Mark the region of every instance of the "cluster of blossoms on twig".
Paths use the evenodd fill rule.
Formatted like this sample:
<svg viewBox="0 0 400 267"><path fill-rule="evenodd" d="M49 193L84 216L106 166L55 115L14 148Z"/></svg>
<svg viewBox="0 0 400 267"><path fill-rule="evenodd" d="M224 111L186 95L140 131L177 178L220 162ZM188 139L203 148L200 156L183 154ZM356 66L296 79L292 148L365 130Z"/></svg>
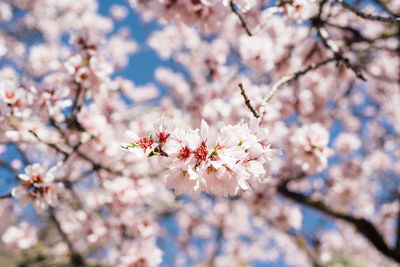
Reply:
<svg viewBox="0 0 400 267"><path fill-rule="evenodd" d="M23 181L22 184L12 189L11 193L13 197L19 199L22 205L27 205L32 199L34 206L35 210L40 213L44 211L49 205L54 206L57 201L57 193L64 188L62 183L54 183L55 173L60 164L58 164L48 170L47 170L37 163L34 164L27 166L25 169L25 174L20 174L18 177Z"/></svg>
<svg viewBox="0 0 400 267"><path fill-rule="evenodd" d="M176 127L169 132L165 127L155 127L156 134L141 138L132 132L128 133L132 142L121 147L140 156L167 156L168 170L166 177L167 187L174 189L176 194L204 191L216 195L236 195L240 189L248 190L258 183L266 182L271 174L269 165L272 158L278 154L279 150L271 148L271 144L267 141L268 131L258 126L258 122L254 119L249 124L242 122L235 125L230 125L220 128L214 135L206 122L202 120L200 129L187 129Z"/></svg>

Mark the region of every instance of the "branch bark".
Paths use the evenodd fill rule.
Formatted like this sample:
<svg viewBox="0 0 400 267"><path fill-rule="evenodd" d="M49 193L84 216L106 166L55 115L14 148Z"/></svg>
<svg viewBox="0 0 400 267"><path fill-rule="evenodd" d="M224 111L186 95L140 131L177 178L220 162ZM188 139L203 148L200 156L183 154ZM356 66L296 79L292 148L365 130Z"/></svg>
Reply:
<svg viewBox="0 0 400 267"><path fill-rule="evenodd" d="M345 2L343 1L345 0L337 0L343 7L351 11L357 15L358 16L362 18L370 20L374 20L387 23L400 23L400 17L384 17L376 15L367 14L361 11L349 4Z"/></svg>
<svg viewBox="0 0 400 267"><path fill-rule="evenodd" d="M0 199L7 199L12 197L11 193L6 194L8 195L4 195L0 196Z"/></svg>
<svg viewBox="0 0 400 267"><path fill-rule="evenodd" d="M253 36L253 35L244 19L241 15L236 9L234 5L233 0L231 0L230 3L230 7L232 11L239 19L243 28L244 28L246 32L249 36Z"/></svg>
<svg viewBox="0 0 400 267"><path fill-rule="evenodd" d="M382 236L371 222L363 218L358 218L348 214L342 212L336 211L327 206L321 201L315 200L300 193L296 192L290 191L287 186L289 180L284 182L278 186L278 191L281 195L306 206L310 207L323 213L324 214L336 219L339 219L347 222L353 225L358 231L361 234L379 251L386 256L390 258L399 263L400 263L400 254L396 250L389 247L386 243Z"/></svg>
<svg viewBox="0 0 400 267"><path fill-rule="evenodd" d="M284 76L281 78L275 83L274 83L269 92L263 99L260 107L259 112L262 121L262 119L265 111L265 107L270 100L280 87L294 80L295 80L309 72L309 71L317 69L331 62L336 61L336 57L332 57L316 63L313 63L303 70Z"/></svg>

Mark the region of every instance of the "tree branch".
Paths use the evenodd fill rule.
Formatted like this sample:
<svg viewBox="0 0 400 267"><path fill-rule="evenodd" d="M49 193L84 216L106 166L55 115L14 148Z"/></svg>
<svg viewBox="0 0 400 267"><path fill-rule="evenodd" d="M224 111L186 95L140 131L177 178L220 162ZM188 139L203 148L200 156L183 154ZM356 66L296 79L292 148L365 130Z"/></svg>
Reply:
<svg viewBox="0 0 400 267"><path fill-rule="evenodd" d="M400 263L400 254L398 253L387 245L382 236L377 230L373 224L367 220L363 218L357 218L345 213L333 210L320 201L314 200L300 193L290 191L287 187L288 181L286 181L278 186L278 192L282 195L299 203L305 205L321 212L327 215L336 219L340 219L349 223L353 225L365 238L369 240L374 247L383 254L399 263Z"/></svg>
<svg viewBox="0 0 400 267"><path fill-rule="evenodd" d="M258 113L251 104L250 101L247 96L245 92L242 84L241 83L238 85L241 91L241 95L242 95L245 101L245 104L253 114L255 118L259 118L261 116Z"/></svg>
<svg viewBox="0 0 400 267"><path fill-rule="evenodd" d="M231 0L230 3L230 7L233 13L238 17L240 21L242 26L245 30L248 35L249 36L253 36L252 32L250 30L244 19L241 15L236 9L234 5L233 0Z"/></svg>
<svg viewBox="0 0 400 267"><path fill-rule="evenodd" d="M396 252L400 254L400 206L399 208L397 221L396 238L396 245L395 243Z"/></svg>
<svg viewBox="0 0 400 267"><path fill-rule="evenodd" d="M48 143L40 139L36 133L34 131L30 130L29 132L33 134L39 142L41 142L56 150L58 152L62 153L64 157L63 161L66 161L73 153L77 153L78 156L91 164L94 170L97 170L102 169L110 173L117 175L123 174L119 171L114 170L109 167L108 167L96 162L80 151L79 150L79 145L77 146L72 147L72 152L67 152L61 149L56 145L51 143ZM71 147L70 143L65 144ZM62 130L58 128L57 128L60 132ZM66 140L65 140L65 141L69 142Z"/></svg>
<svg viewBox="0 0 400 267"><path fill-rule="evenodd" d="M347 68L351 69L358 78L364 81L366 81L365 77L362 75L358 67L352 64L348 58L344 56L342 52L335 42L329 38L329 35L326 29L322 27L321 26L317 26L318 34L321 38L325 46L333 52L335 57L338 62L340 61L344 63L345 64ZM318 25L318 21L317 24Z"/></svg>
<svg viewBox="0 0 400 267"><path fill-rule="evenodd" d="M364 13L351 5L345 2L343 1L345 0L337 0L343 7L353 12L354 13L358 16L362 18L370 20L374 20L382 22L391 23L400 23L400 18L398 17L385 17L374 15Z"/></svg>
<svg viewBox="0 0 400 267"><path fill-rule="evenodd" d="M84 259L81 254L75 251L75 250L72 243L69 239L67 235L62 229L60 223L56 217L55 214L54 210L51 206L49 210L50 214L50 218L56 227L56 228L64 242L66 242L68 247L71 254L71 258L70 259L73 266L82 266L85 264Z"/></svg>
<svg viewBox="0 0 400 267"><path fill-rule="evenodd" d="M8 194L0 196L0 199L7 199L12 197L11 193L8 193Z"/></svg>
<svg viewBox="0 0 400 267"><path fill-rule="evenodd" d="M258 113L260 114L262 120L265 111L265 107L270 100L278 90L279 88L288 83L294 80L295 80L309 72L309 71L317 69L331 62L336 61L336 57L332 57L316 63L313 63L303 70L284 76L281 78L275 83L273 85L270 91L269 92L263 99Z"/></svg>
<svg viewBox="0 0 400 267"><path fill-rule="evenodd" d="M395 12L389 8L389 7L385 1L386 0L373 0L373 2L374 2L378 5L388 13L392 15L393 16L400 16L400 13L399 12Z"/></svg>

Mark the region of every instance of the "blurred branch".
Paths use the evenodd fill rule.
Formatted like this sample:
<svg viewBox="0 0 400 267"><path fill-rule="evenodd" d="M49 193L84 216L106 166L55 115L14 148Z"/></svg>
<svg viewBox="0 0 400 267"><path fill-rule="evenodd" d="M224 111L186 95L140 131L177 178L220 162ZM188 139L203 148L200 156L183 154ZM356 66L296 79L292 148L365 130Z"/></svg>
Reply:
<svg viewBox="0 0 400 267"><path fill-rule="evenodd" d="M54 224L61 237L66 244L67 242L67 245L71 254L71 258L70 259L72 265L73 263L73 266L81 266L85 264L84 259L78 252L76 252L74 248L72 243L65 232L63 231L59 221L58 220L55 215L54 209L51 206L49 210L51 220Z"/></svg>
<svg viewBox="0 0 400 267"><path fill-rule="evenodd" d="M238 11L237 11L233 2L233 0L231 0L230 3L230 7L233 13L236 14L236 15L239 19L243 28L244 28L248 36L253 36L253 35L244 19Z"/></svg>
<svg viewBox="0 0 400 267"><path fill-rule="evenodd" d="M261 115L261 121L262 119L265 111L265 107L270 100L278 90L279 88L288 83L294 80L295 80L309 72L309 71L317 69L331 62L336 61L336 57L332 57L310 65L308 67L303 70L284 76L281 78L275 83L273 85L271 89L267 95L263 98L259 111L260 117Z"/></svg>
<svg viewBox="0 0 400 267"><path fill-rule="evenodd" d="M400 17L385 17L374 15L364 13L351 5L343 1L345 0L337 0L343 7L351 11L357 15L358 16L362 18L370 20L374 20L389 23L400 23Z"/></svg>
<svg viewBox="0 0 400 267"><path fill-rule="evenodd" d="M71 117L75 116L76 111L79 112L80 108L79 106L78 108L78 103L82 89L82 87L80 83L78 83L77 86L77 90L73 104L71 111Z"/></svg>
<svg viewBox="0 0 400 267"><path fill-rule="evenodd" d="M386 0L373 0L373 2L374 2L387 12L393 16L400 16L400 14L398 11L397 13L391 10L385 1Z"/></svg>
<svg viewBox="0 0 400 267"><path fill-rule="evenodd" d="M288 198L306 206L310 207L336 219L340 219L349 223L353 225L365 238L369 240L374 247L383 254L399 263L400 263L400 254L394 249L392 249L387 245L382 236L377 230L373 224L367 220L363 218L356 218L351 215L334 210L327 206L322 202L311 198L300 193L294 192L289 190L287 186L290 180L288 180L278 185L278 192L282 195Z"/></svg>
<svg viewBox="0 0 400 267"><path fill-rule="evenodd" d="M358 67L358 66L353 65L348 58L343 55L343 53L338 46L333 40L329 38L329 35L326 29L318 25L323 21L317 22L315 21L319 19L315 19L313 23L317 25L318 34L321 38L325 46L333 52L337 62L343 62L346 66L347 68L351 69L358 78L364 81L366 81L365 77L362 75Z"/></svg>
<svg viewBox="0 0 400 267"><path fill-rule="evenodd" d="M66 161L73 153L77 153L78 156L91 164L94 170L98 170L101 169L105 170L110 173L117 175L121 175L121 172L119 171L114 170L108 167L96 162L80 151L79 152L79 147L81 144L79 143L75 146L71 146L71 144L67 143L65 144L68 145L72 150L72 152L67 152L63 150L56 145L55 144L46 142L40 139L36 133L34 131L30 130L29 132L33 134L36 138L39 141L45 144L54 149L58 152L63 154L65 156L64 157L63 161ZM66 140L65 136L61 129L57 125L56 129L60 131L62 134L66 142L68 142L68 140Z"/></svg>
<svg viewBox="0 0 400 267"><path fill-rule="evenodd" d="M11 193L10 192L9 194L1 196L0 195L0 199L7 199L12 197Z"/></svg>
<svg viewBox="0 0 400 267"><path fill-rule="evenodd" d="M316 260L314 256L310 250L307 246L307 241L305 237L300 233L294 233L289 231L285 231L285 233L286 233L294 239L296 243L303 252L305 253L312 263L312 266L315 267L322 267L322 265Z"/></svg>
<svg viewBox="0 0 400 267"><path fill-rule="evenodd" d="M399 208L397 221L396 238L396 245L395 243L396 248L396 252L400 254L400 206Z"/></svg>
<svg viewBox="0 0 400 267"><path fill-rule="evenodd" d="M396 37L397 33L395 32L384 32L375 37L371 38L362 35L360 31L357 29L353 28L349 26L345 26L339 25L329 21L323 21L324 24L329 26L332 27L352 33L352 37L350 38L346 38L344 39L347 45L358 42L362 42L373 43L379 40L386 39L394 37Z"/></svg>

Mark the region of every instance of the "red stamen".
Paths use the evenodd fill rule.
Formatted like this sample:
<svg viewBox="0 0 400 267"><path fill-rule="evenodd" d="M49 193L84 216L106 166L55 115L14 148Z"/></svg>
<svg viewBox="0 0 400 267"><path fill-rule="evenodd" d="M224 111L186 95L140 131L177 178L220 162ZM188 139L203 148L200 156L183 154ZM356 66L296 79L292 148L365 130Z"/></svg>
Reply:
<svg viewBox="0 0 400 267"><path fill-rule="evenodd" d="M199 147L198 147L194 153L197 160L204 161L206 160L208 154L208 150L206 145L204 140Z"/></svg>
<svg viewBox="0 0 400 267"><path fill-rule="evenodd" d="M165 144L165 143L167 139L170 135L171 134L163 132L159 132L158 131L157 136L159 139L159 144L161 145Z"/></svg>
<svg viewBox="0 0 400 267"><path fill-rule="evenodd" d="M189 159L188 158L190 154L190 149L186 146L185 146L181 148L178 153L178 159L183 160Z"/></svg>
<svg viewBox="0 0 400 267"><path fill-rule="evenodd" d="M143 137L145 138L140 139L137 143L139 146L140 147L142 148L145 153L147 148L151 148L151 147L154 142L154 139Z"/></svg>

